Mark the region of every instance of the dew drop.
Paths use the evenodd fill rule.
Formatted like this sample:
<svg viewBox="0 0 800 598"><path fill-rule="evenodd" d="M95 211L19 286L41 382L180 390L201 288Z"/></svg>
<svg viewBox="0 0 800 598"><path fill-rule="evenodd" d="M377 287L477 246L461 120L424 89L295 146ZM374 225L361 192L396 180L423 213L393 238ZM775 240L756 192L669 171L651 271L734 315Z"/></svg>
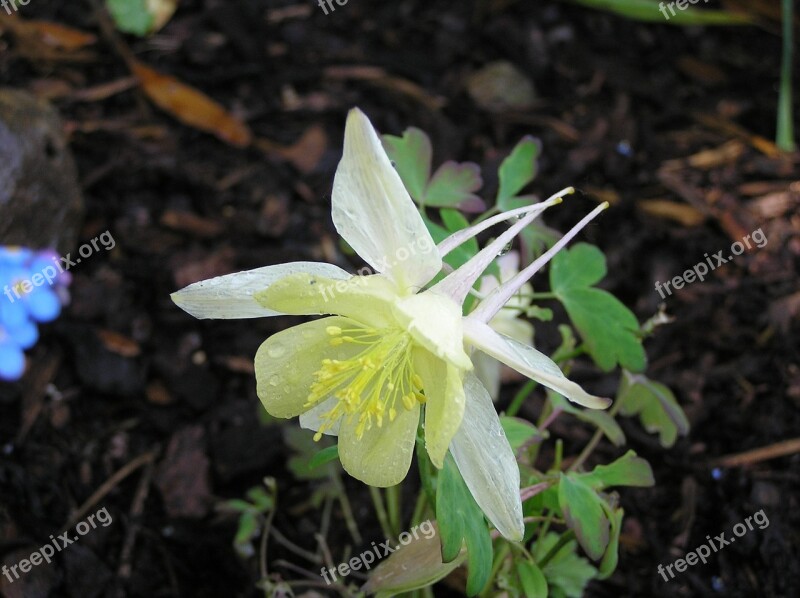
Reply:
<svg viewBox="0 0 800 598"><path fill-rule="evenodd" d="M280 377L276 374L274 374L269 378L268 382L270 386L277 387L280 381Z"/></svg>
<svg viewBox="0 0 800 598"><path fill-rule="evenodd" d="M504 246L500 251L497 256L500 257L506 255L510 251L512 247L512 243L510 242Z"/></svg>

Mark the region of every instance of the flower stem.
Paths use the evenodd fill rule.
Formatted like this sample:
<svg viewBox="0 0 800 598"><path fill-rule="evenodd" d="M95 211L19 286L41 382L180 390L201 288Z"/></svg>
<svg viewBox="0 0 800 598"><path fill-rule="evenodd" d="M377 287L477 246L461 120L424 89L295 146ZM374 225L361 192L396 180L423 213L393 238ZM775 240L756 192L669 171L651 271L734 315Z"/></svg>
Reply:
<svg viewBox="0 0 800 598"><path fill-rule="evenodd" d="M537 384L534 380L530 380L517 392L507 410L506 411L506 416L511 417L515 417L524 402L528 397Z"/></svg>
<svg viewBox="0 0 800 598"><path fill-rule="evenodd" d="M564 533L546 555L537 563L540 569L546 566L547 563L568 543L576 537L572 530L569 530Z"/></svg>
<svg viewBox="0 0 800 598"><path fill-rule="evenodd" d="M568 469L569 472L577 470L586 460L592 453L603 436L602 430L597 429L591 439ZM621 407L622 402L617 400L610 409L608 413L612 418L616 416Z"/></svg>
<svg viewBox="0 0 800 598"><path fill-rule="evenodd" d="M398 537L401 531L401 526L400 505L399 507L401 484L386 488L386 493L388 513L389 523L393 538L394 537Z"/></svg>
<svg viewBox="0 0 800 598"><path fill-rule="evenodd" d="M369 485L370 494L375 508L376 514L382 530L387 539L394 539L394 538L387 514L383 498L380 489Z"/></svg>

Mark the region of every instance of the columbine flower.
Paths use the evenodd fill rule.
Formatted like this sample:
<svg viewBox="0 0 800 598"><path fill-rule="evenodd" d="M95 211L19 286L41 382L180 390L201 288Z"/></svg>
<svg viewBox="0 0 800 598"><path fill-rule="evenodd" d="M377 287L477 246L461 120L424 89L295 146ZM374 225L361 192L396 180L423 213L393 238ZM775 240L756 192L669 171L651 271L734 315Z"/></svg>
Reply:
<svg viewBox="0 0 800 598"><path fill-rule="evenodd" d="M586 407L606 407L608 401L590 395L566 378L554 362L531 347L496 332L486 324L544 263L604 207L596 209L539 259L487 296L468 317L462 317L462 304L473 285L505 245L546 208L560 202L563 192L547 201L490 218L472 228L458 232L436 246L365 114L354 108L347 118L343 157L337 169L332 192L332 218L339 235L379 274L356 277L331 264L300 262L265 267L198 282L172 295L176 304L197 318L245 318L282 315L335 315L302 324L273 335L262 344L255 358L257 393L269 414L286 419L300 414L300 424L321 434L338 435L339 456L346 472L372 486L387 487L401 482L409 470L422 405L425 411L425 446L433 464L440 468L449 449L477 503L505 538L521 540L524 529L519 491L519 470L488 393L474 374L469 352L478 349ZM518 221L467 263L427 290L423 290L442 268L442 256L488 227L516 217Z"/></svg>

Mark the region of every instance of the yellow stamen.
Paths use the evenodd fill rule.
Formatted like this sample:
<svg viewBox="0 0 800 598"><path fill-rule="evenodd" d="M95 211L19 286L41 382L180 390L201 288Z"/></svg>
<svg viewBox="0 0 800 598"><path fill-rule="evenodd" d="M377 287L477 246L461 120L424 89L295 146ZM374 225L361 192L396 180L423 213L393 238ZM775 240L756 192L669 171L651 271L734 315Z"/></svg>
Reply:
<svg viewBox="0 0 800 598"><path fill-rule="evenodd" d="M321 415L322 423L314 438L318 440L325 431L331 429L341 417L357 418L356 435L359 439L375 425L382 428L388 412L389 423L397 417L397 404L401 403L406 410L411 410L419 403L423 403L422 380L412 371L412 339L406 331L395 329L378 330L369 328L343 329L337 326L329 326L325 332L331 336L330 344L335 347L347 344L364 346L362 351L347 360L324 359L319 370L314 375L314 381L304 407L311 408L332 397L338 399L333 408Z"/></svg>

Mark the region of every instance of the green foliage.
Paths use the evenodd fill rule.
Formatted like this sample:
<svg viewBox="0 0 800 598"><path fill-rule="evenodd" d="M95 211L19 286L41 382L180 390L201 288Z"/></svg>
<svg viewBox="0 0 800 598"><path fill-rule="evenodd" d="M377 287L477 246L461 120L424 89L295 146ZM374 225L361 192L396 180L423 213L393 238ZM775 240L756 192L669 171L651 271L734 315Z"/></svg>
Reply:
<svg viewBox="0 0 800 598"><path fill-rule="evenodd" d="M586 559L577 555L577 546L574 540L563 543L559 549L557 546L560 539L559 535L554 533L548 533L534 545L533 557L540 563L549 556L547 562L541 568L550 587L550 598L581 598L586 586L591 579L595 578L598 572ZM551 554L555 548L555 553Z"/></svg>
<svg viewBox="0 0 800 598"><path fill-rule="evenodd" d="M155 17L150 11L145 0L106 0L107 7L118 29L123 32L143 36L147 35L153 28L155 21Z"/></svg>
<svg viewBox="0 0 800 598"><path fill-rule="evenodd" d="M675 443L678 435L687 435L689 430L689 422L671 390L664 385L650 380L645 376L623 371L617 398L621 406L621 414L627 416L638 416L644 428L651 433L658 432L660 444L667 449Z"/></svg>
<svg viewBox="0 0 800 598"><path fill-rule="evenodd" d="M710 10L694 8L690 6L682 10L675 10L675 14L667 10L668 20L660 10L658 0L571 0L583 6L613 13L628 19L682 26L695 25L739 25L751 23L751 19L744 15L721 10Z"/></svg>
<svg viewBox="0 0 800 598"><path fill-rule="evenodd" d="M559 486L559 504L568 526L573 530L581 546L592 559L597 560L602 557L609 542L610 523L602 505L603 501L594 490L577 475L568 473L561 475Z"/></svg>
<svg viewBox="0 0 800 598"><path fill-rule="evenodd" d="M426 134L417 128L411 127L405 131L401 137L386 135L382 137L385 149L413 200L422 207L457 208L467 212L482 212L486 207L483 201L475 194L483 185L478 165L471 163L444 162L431 177L431 169L432 153L430 140Z"/></svg>
<svg viewBox="0 0 800 598"><path fill-rule="evenodd" d="M646 357L638 334L639 328L637 319L628 308L608 292L592 286L605 277L606 271L605 257L599 249L586 243L578 243L572 248L561 251L553 259L550 271L550 282L552 291L565 307L573 323L580 333L592 358L604 371L610 371L617 364L637 372L645 369Z"/></svg>
<svg viewBox="0 0 800 598"><path fill-rule="evenodd" d="M260 533L266 515L275 508L275 481L271 478L264 478L265 486L257 486L247 491L246 496L247 500L239 499L233 499L225 501L219 506L220 510L239 514L237 529L234 539L234 547L238 554L244 558L252 556L256 553L252 542Z"/></svg>
<svg viewBox="0 0 800 598"><path fill-rule="evenodd" d="M637 456L634 451L630 450L627 453L609 465L598 465L592 472L578 475L583 483L595 490L603 490L609 487L618 486L643 487L649 487L655 484L651 467L647 461Z"/></svg>
<svg viewBox="0 0 800 598"><path fill-rule="evenodd" d="M496 205L499 210L504 211L532 204L532 197L518 197L518 193L535 178L538 168L537 160L541 150L541 143L530 135L521 140L503 161L498 169L499 186Z"/></svg>
<svg viewBox="0 0 800 598"><path fill-rule="evenodd" d="M511 446L515 451L532 439L540 435L540 433L534 425L527 421L519 418L504 416L500 418L501 424Z"/></svg>
<svg viewBox="0 0 800 598"><path fill-rule="evenodd" d="M488 581L492 567L492 542L481 510L473 498L461 476L452 456L448 453L443 467L439 474L436 501L436 511L442 547L442 557L444 562L452 561L458 557L462 549L462 544L466 544L468 568L467 592L471 597L481 591Z"/></svg>

